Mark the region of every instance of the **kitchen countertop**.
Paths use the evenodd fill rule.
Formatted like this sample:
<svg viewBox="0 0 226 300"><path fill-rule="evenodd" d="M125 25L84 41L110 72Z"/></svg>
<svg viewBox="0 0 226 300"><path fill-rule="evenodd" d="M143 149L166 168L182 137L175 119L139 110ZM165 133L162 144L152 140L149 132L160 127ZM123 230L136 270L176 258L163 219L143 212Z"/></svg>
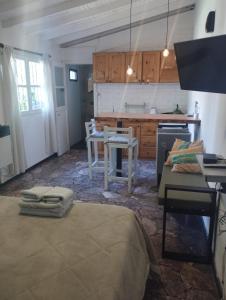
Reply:
<svg viewBox="0 0 226 300"><path fill-rule="evenodd" d="M96 120L101 119L110 118L117 119L121 119L146 120L150 120L162 122L173 122L177 123L182 122L191 124L195 124L199 125L202 121L193 117L189 117L185 115L179 114L144 114L140 113L134 114L136 113L130 113L106 112L107 113L102 113L98 114L95 118Z"/></svg>

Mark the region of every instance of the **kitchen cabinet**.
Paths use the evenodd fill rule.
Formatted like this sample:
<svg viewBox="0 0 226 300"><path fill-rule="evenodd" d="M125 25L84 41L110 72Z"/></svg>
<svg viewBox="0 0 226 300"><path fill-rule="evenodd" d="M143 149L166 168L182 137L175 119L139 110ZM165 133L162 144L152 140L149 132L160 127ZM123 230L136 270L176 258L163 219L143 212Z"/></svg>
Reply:
<svg viewBox="0 0 226 300"><path fill-rule="evenodd" d="M93 77L94 81L99 83L103 83L108 81L108 73L109 69L108 62L108 54L106 53L94 53L93 56Z"/></svg>
<svg viewBox="0 0 226 300"><path fill-rule="evenodd" d="M140 157L143 158L148 158L155 159L156 155L156 136L157 126L157 122L151 121L147 122L141 122L141 127L140 146Z"/></svg>
<svg viewBox="0 0 226 300"><path fill-rule="evenodd" d="M160 72L159 82L164 83L178 82L179 81L178 72L174 50L170 50L169 52L169 56L167 57L163 57L162 53L161 55L161 59Z"/></svg>
<svg viewBox="0 0 226 300"><path fill-rule="evenodd" d="M126 55L126 71L129 65L130 66L131 66L133 70L133 74L129 76L129 75L126 74L126 82L134 83L137 82L141 82L142 70L142 52L127 52Z"/></svg>
<svg viewBox="0 0 226 300"><path fill-rule="evenodd" d="M122 125L123 128L127 128L132 127L133 129L133 136L137 138L138 140L138 145L139 149L138 154L140 150L139 140L140 142L140 135L141 129L140 122L133 121L127 120L123 120ZM123 151L123 155L127 156L128 154L128 149L124 149Z"/></svg>
<svg viewBox="0 0 226 300"><path fill-rule="evenodd" d="M108 118L96 121L96 127L97 131L104 131L104 126L112 127L116 127L117 121L116 119L106 119ZM104 143L102 142L98 142L98 153L101 155L103 155L104 151Z"/></svg>
<svg viewBox="0 0 226 300"><path fill-rule="evenodd" d="M147 52L143 52L142 74L142 81L147 83L152 82L154 83L159 82L159 78L160 60L160 52L158 51L151 51Z"/></svg>
<svg viewBox="0 0 226 300"><path fill-rule="evenodd" d="M121 53L116 52L118 53L109 53L108 56L108 67L109 65L108 73L108 82L117 83L121 83L125 82L126 71L125 66L125 57L126 57L125 53Z"/></svg>
<svg viewBox="0 0 226 300"><path fill-rule="evenodd" d="M134 83L138 82L153 83L171 83L179 81L177 68L175 55L174 50L170 50L169 57L163 57L161 51L130 52L119 52L105 53L107 52L93 54L93 77L95 82L100 83L110 82L113 83ZM130 77L126 73L128 65L132 66L133 73Z"/></svg>

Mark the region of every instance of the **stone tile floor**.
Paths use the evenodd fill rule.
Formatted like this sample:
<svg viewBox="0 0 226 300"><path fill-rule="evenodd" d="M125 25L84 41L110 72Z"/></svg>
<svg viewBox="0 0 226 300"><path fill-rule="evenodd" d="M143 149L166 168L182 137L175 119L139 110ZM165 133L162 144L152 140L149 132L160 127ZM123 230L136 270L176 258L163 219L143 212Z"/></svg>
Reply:
<svg viewBox="0 0 226 300"><path fill-rule="evenodd" d="M73 189L75 199L83 201L121 205L134 210L142 223L151 243L154 255L158 265L159 275L154 274L150 274L147 284L144 300L171 300L175 299L192 300L215 300L219 299L213 273L211 266L163 259L161 257L162 217L162 207L158 205L156 184L155 161L150 161L140 160L138 164L138 179L132 195L127 194L127 184L111 183L109 192L104 192L103 187L103 173L95 173L93 180L89 180L87 164L86 151L73 149L70 152L60 157L54 157L47 160L34 167L30 170L5 184L0 187L0 195L19 196L22 189L29 188L35 185L55 185L64 186ZM189 248L198 251L203 250L203 244L202 231L196 226L192 226L188 233L184 223L171 216L167 230L169 238L167 244L170 248L179 249ZM189 241L189 247L186 245Z"/></svg>

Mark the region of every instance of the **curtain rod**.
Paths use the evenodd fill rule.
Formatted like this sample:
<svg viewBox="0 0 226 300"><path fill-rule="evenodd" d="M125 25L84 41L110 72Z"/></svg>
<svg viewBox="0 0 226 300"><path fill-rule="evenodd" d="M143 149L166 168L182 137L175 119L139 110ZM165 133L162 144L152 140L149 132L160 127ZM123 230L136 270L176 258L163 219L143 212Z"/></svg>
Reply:
<svg viewBox="0 0 226 300"><path fill-rule="evenodd" d="M12 47L14 50L20 51L28 53L37 55L41 56L45 55L42 53L28 50L26 50L16 47ZM6 46L7 46L9 45L5 45L2 43L0 43L0 47L3 48ZM51 58L51 55L49 55L47 56ZM8 46L10 47L12 46Z"/></svg>

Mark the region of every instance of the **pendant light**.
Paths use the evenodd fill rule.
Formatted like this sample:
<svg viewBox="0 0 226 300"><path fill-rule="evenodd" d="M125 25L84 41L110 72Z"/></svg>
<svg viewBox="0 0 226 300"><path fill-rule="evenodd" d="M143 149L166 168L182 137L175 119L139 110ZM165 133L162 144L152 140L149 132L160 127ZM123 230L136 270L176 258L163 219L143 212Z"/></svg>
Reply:
<svg viewBox="0 0 226 300"><path fill-rule="evenodd" d="M168 21L169 17L169 0L168 1L168 5L167 18L166 33L165 48L162 53L162 54L164 57L168 57L169 56L168 43L168 27L169 23L168 25L169 19Z"/></svg>
<svg viewBox="0 0 226 300"><path fill-rule="evenodd" d="M129 48L130 53L131 51L131 25L132 21L131 23L132 19L132 0L130 2L130 27L129 31L130 29L130 33ZM132 65L128 65L127 71L126 72L128 76L131 76L133 74L133 70L131 66Z"/></svg>

